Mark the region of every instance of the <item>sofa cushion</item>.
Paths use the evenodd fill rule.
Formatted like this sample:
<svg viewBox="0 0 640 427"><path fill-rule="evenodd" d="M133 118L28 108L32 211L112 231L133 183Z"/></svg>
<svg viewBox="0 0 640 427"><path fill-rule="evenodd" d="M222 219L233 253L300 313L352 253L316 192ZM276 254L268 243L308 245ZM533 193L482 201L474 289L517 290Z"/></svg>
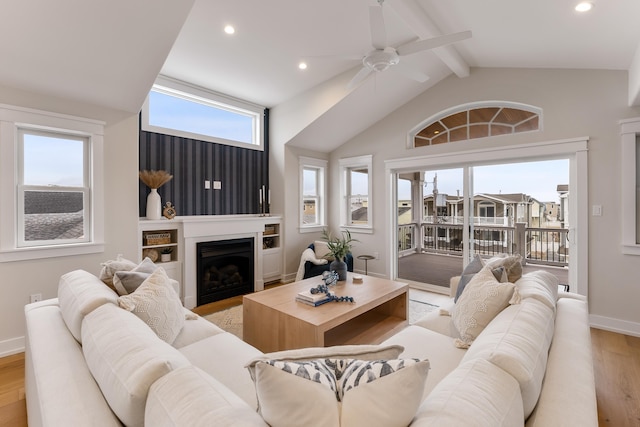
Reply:
<svg viewBox="0 0 640 427"><path fill-rule="evenodd" d="M87 365L112 410L126 426L142 426L144 422L145 403L150 386L158 379L172 370L189 365L188 360L178 351L162 340L141 320L135 315L112 304L106 304L99 307L85 317L82 327L83 351Z"/></svg>
<svg viewBox="0 0 640 427"><path fill-rule="evenodd" d="M188 366L172 371L155 382L150 389L145 408L145 425L157 427L177 427L188 426L192 427L223 426L236 426L248 427L252 426L269 427L257 412L224 385L197 367Z"/></svg>
<svg viewBox="0 0 640 427"><path fill-rule="evenodd" d="M169 282L169 278L163 268L157 268L138 288L134 293L118 297L118 303L122 308L132 312L141 319L163 340L170 344L176 339L185 322L185 312L178 296Z"/></svg>
<svg viewBox="0 0 640 427"><path fill-rule="evenodd" d="M183 327L171 345L178 349L212 336L224 333L225 331L216 325L200 316L195 315L193 319L194 313L187 309L183 308L185 315L185 322Z"/></svg>
<svg viewBox="0 0 640 427"><path fill-rule="evenodd" d="M474 342L464 357L463 362L479 358L485 359L499 367L514 377L520 385L525 417L529 416L537 403L546 369L547 358L554 331L554 311L544 304L534 299L527 299L520 304L511 306L502 311L486 328Z"/></svg>
<svg viewBox="0 0 640 427"><path fill-rule="evenodd" d="M597 427L598 421L596 393L589 321L588 305L583 298L559 298L557 302L553 342L549 351L545 374L538 403L526 423L527 427L544 427L554 425ZM571 392L567 391L567 384L571 384Z"/></svg>
<svg viewBox="0 0 640 427"><path fill-rule="evenodd" d="M521 298L523 299L530 298L536 299L555 310L556 304L558 297L558 287L559 281L556 276L546 271L538 270L525 274L515 283Z"/></svg>
<svg viewBox="0 0 640 427"><path fill-rule="evenodd" d="M150 258L146 257L140 263L130 270L120 270L114 271L112 281L115 288L119 295L126 295L135 291L149 275L155 271L158 267Z"/></svg>
<svg viewBox="0 0 640 427"><path fill-rule="evenodd" d="M26 330L25 351L25 381L28 422L29 426L92 426L97 418L103 427L114 427L122 425L106 402L85 361L82 347L69 331L58 306L47 304L52 300L45 300L38 303L25 305ZM12 425L8 419L3 418L0 425L7 426ZM0 396L1 406L6 401ZM106 287L101 281L100 286ZM0 377L7 378L4 374Z"/></svg>
<svg viewBox="0 0 640 427"><path fill-rule="evenodd" d="M84 317L96 308L106 303L117 304L117 294L96 277L92 274L82 270L75 270L61 276L58 287L58 299L63 318L69 330L77 341L81 343L81 328Z"/></svg>
<svg viewBox="0 0 640 427"><path fill-rule="evenodd" d="M492 267L486 266L471 279L471 280L455 305L451 314L453 323L461 337L455 341L457 346L461 348L467 348L497 314L509 305L514 295L515 285L511 283L500 283L492 273Z"/></svg>
<svg viewBox="0 0 640 427"><path fill-rule="evenodd" d="M420 407L410 427L438 427L442 426L451 427L503 427L522 426L524 418L521 395L517 381L507 373L484 359L476 359L462 364L441 381Z"/></svg>
<svg viewBox="0 0 640 427"><path fill-rule="evenodd" d="M250 360L264 354L257 349L230 333L224 332L209 337L180 348L180 352L193 364L215 378L230 389L253 408L257 408L257 404L254 384L245 366Z"/></svg>
<svg viewBox="0 0 640 427"><path fill-rule="evenodd" d="M255 364L255 383L262 416L272 426L290 426L294 419L296 425L332 426L368 426L403 427L409 424L420 403L420 396L428 373L429 361L413 359L365 361L353 359L317 359L308 361L260 361Z"/></svg>
<svg viewBox="0 0 640 427"><path fill-rule="evenodd" d="M428 357L431 367L424 387L423 398L427 396L436 385L453 370L457 367L467 351L451 345L451 337L433 331L416 325L412 325L395 334L383 342L382 345L396 345L404 347L404 350L399 357L406 358L423 358Z"/></svg>

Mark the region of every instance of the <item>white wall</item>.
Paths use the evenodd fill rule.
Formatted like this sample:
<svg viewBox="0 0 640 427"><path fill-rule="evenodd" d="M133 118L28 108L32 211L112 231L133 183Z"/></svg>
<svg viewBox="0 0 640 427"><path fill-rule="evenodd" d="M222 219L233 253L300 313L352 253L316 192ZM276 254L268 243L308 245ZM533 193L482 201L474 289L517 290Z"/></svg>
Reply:
<svg viewBox="0 0 640 427"><path fill-rule="evenodd" d="M0 103L49 111L106 121L104 140L105 212L105 252L101 254L89 254L84 256L62 257L28 261L0 263L0 350L0 356L22 351L24 346L24 305L28 303L30 294L41 293L44 299L56 297L59 277L66 272L76 269L84 269L95 274L99 274L101 261L114 258L119 252L131 259L137 259L137 240L131 236L137 236L138 214L138 116L92 106L6 88L0 88Z"/></svg>
<svg viewBox="0 0 640 427"><path fill-rule="evenodd" d="M620 224L620 142L618 120L640 116L640 109L628 107L627 72L611 71L521 69L473 69L469 78L449 77L436 86L417 97L353 139L331 153L329 188L339 188L337 159L373 153L374 205L374 234L356 236L361 242L354 247L355 254L379 252L382 260L388 259L388 231L384 229L388 219L385 192L385 160L481 148L559 140L584 136L589 136L589 205L598 204L603 205L603 217L589 217L589 293L592 322L604 328L640 335L640 311L636 309L640 297L640 286L636 285L639 257L620 254L621 233ZM406 135L409 130L427 118L443 110L466 103L487 100L513 101L537 106L543 109L543 130L538 132L459 142L410 150L406 148ZM387 261L370 261L368 268L374 274L389 276L389 267ZM339 220L337 209L330 209L330 223L335 227ZM340 196L333 191L329 206L338 206ZM287 177L293 178L289 167L287 163ZM291 262L286 271L293 267Z"/></svg>

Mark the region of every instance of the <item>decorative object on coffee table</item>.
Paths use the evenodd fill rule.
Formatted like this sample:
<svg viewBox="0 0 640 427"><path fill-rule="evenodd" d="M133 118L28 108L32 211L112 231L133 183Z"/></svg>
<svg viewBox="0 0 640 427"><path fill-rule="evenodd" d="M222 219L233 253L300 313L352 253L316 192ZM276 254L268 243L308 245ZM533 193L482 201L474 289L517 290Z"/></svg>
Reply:
<svg viewBox="0 0 640 427"><path fill-rule="evenodd" d="M346 230L341 231L341 237L335 237L325 229L323 229L322 237L327 243L329 253L334 259L330 265L330 270L337 272L340 281L345 281L347 278L347 264L343 261L346 255L351 252L352 242L356 242L357 240L352 238L350 232Z"/></svg>
<svg viewBox="0 0 640 427"><path fill-rule="evenodd" d="M161 219L162 209L161 197L156 190L174 177L164 170L143 170L139 172L139 177L142 182L150 188L150 192L147 197L146 214L147 219Z"/></svg>

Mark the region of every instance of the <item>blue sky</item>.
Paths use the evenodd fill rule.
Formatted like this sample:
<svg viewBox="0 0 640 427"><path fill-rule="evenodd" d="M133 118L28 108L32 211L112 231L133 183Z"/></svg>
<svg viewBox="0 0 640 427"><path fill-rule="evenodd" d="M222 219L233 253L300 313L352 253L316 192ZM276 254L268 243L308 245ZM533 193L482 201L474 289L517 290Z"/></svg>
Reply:
<svg viewBox="0 0 640 427"><path fill-rule="evenodd" d="M529 195L542 202L558 202L559 198L556 190L557 185L569 184L569 163L568 159L556 160L474 167L474 193L491 193L495 194L524 193ZM462 168L425 172L425 182L428 183L424 194L432 194L434 177L437 173L438 192L456 196L458 189L462 195ZM400 182L398 191L399 199L410 199L410 188L407 182Z"/></svg>
<svg viewBox="0 0 640 427"><path fill-rule="evenodd" d="M203 104L156 92L151 90L149 106L149 121L151 125L174 129L248 143L253 143L252 137L252 117Z"/></svg>
<svg viewBox="0 0 640 427"><path fill-rule="evenodd" d="M83 186L83 141L74 139L48 137L30 134L24 134L24 184L29 185Z"/></svg>

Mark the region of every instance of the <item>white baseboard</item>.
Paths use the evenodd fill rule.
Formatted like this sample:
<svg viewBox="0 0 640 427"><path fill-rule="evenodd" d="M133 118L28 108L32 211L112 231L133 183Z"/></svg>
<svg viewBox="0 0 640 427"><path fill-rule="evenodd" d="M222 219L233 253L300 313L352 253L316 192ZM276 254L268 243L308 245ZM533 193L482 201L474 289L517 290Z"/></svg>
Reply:
<svg viewBox="0 0 640 427"><path fill-rule="evenodd" d="M626 335L640 337L640 323L632 322L596 315L590 315L589 319L591 327L601 329Z"/></svg>
<svg viewBox="0 0 640 427"><path fill-rule="evenodd" d="M0 341L0 357L4 357L19 353L24 352L25 348L25 340L24 336L20 337L2 341Z"/></svg>

